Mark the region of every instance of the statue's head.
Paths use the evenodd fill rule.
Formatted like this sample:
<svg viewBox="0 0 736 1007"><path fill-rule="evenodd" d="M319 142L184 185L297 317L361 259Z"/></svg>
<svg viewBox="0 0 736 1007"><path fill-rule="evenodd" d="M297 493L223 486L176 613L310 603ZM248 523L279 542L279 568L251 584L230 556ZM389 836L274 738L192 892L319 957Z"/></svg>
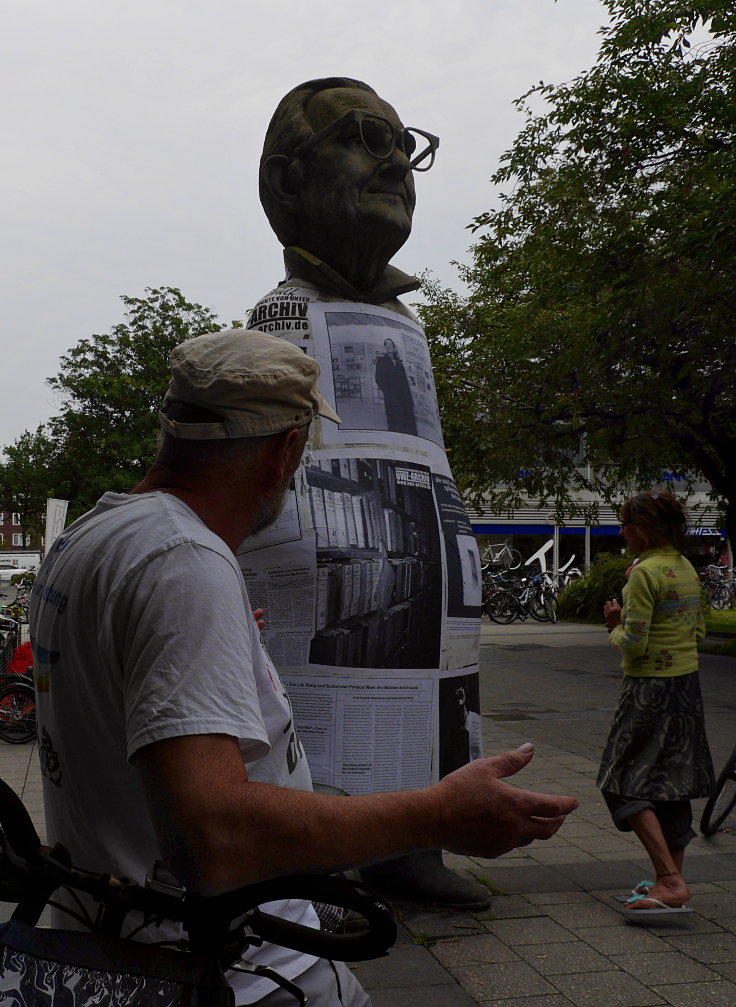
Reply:
<svg viewBox="0 0 736 1007"><path fill-rule="evenodd" d="M267 130L260 168L260 197L271 225L283 245L299 245L341 270L349 247L361 242L386 262L409 237L415 201L413 170L425 170L431 165L439 141L430 134L404 128L395 110L378 96L370 86L350 78L327 78L307 82L291 90L279 103Z"/></svg>

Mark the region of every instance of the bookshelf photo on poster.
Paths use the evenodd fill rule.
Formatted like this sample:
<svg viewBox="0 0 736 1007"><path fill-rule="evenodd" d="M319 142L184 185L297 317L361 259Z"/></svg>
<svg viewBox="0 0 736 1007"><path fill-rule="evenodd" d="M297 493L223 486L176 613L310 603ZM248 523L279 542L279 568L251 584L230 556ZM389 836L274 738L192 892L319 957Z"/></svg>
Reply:
<svg viewBox="0 0 736 1007"><path fill-rule="evenodd" d="M378 668L437 668L440 655L442 616L442 571L440 537L430 471L426 466L394 460L344 457L320 459L307 470L317 558L317 595L315 631L310 647L309 662L326 666Z"/></svg>

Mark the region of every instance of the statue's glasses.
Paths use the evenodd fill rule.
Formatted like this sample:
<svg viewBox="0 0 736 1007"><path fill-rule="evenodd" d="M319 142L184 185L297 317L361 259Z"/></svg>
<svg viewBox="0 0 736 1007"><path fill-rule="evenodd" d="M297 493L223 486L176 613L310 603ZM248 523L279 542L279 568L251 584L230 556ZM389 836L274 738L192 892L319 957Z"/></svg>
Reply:
<svg viewBox="0 0 736 1007"><path fill-rule="evenodd" d="M384 117L361 110L351 110L320 131L316 133L299 145L291 155L295 159L303 155L335 133L343 131L345 143L354 137L359 137L363 147L369 155L380 161L389 160L397 147L407 156L411 170L426 171L432 167L440 141L437 136L415 128L397 127ZM350 130L353 123L356 128L355 133Z"/></svg>

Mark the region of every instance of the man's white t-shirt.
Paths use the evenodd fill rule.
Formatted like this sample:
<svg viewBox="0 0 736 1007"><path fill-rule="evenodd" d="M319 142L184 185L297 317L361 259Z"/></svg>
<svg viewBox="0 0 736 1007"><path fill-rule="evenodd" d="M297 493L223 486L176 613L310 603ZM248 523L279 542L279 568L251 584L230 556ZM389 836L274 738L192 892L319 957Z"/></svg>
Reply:
<svg viewBox="0 0 736 1007"><path fill-rule="evenodd" d="M175 736L216 733L238 738L249 779L302 790L312 790L309 770L294 727L288 697L262 645L240 570L231 551L184 502L169 494L158 492L138 495L104 494L94 509L61 533L38 574L32 603L31 628L38 695L39 741L48 841L64 844L77 867L129 877L142 883L161 854L136 773L129 760L143 746ZM266 943L245 953L247 958L295 979L317 959ZM237 1003L252 1003L275 988L269 981L231 974ZM268 911L310 926L319 926L309 902L269 903ZM75 923L60 915L54 925L72 929ZM144 935L149 940L165 939L160 928Z"/></svg>

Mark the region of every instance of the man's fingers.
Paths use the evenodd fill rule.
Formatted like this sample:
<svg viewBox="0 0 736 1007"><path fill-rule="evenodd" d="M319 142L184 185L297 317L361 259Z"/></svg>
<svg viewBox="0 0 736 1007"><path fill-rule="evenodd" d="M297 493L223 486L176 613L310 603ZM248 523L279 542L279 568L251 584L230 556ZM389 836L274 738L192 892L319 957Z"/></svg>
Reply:
<svg viewBox="0 0 736 1007"><path fill-rule="evenodd" d="M494 768L499 779L504 779L514 775L526 766L532 760L534 753L534 746L530 743L526 743L515 750L505 752L493 757Z"/></svg>
<svg viewBox="0 0 736 1007"><path fill-rule="evenodd" d="M541 820L551 818L563 817L575 810L579 806L579 802L575 797L556 795L548 795L536 794L537 801L534 813L529 818Z"/></svg>
<svg viewBox="0 0 736 1007"><path fill-rule="evenodd" d="M534 835L530 841L537 839L547 839L556 834L565 821L565 816L563 815L554 818L542 818L535 816L529 820L534 823Z"/></svg>

